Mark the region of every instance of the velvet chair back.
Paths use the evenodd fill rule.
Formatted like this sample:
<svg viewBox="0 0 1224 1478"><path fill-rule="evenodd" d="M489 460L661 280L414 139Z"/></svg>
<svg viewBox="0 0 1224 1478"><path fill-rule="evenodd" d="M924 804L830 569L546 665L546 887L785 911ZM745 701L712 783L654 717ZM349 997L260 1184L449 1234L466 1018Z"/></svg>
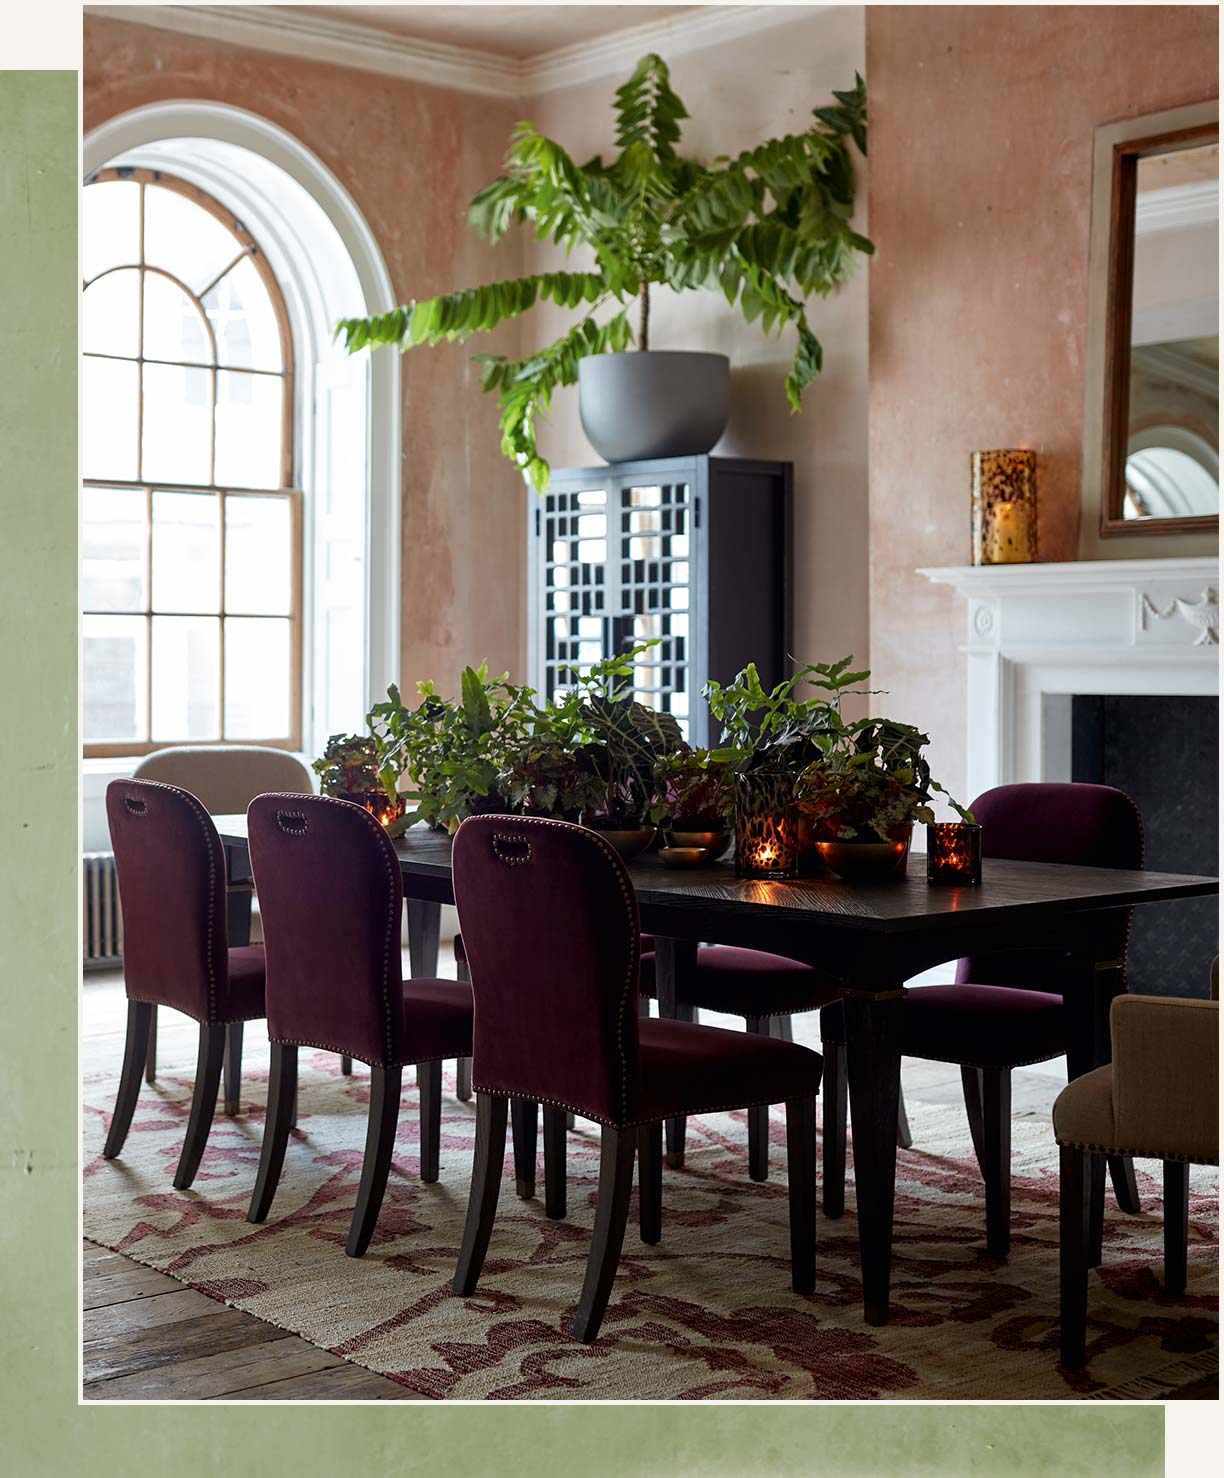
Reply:
<svg viewBox="0 0 1224 1478"><path fill-rule="evenodd" d="M971 806L976 821L982 825L983 857L1120 869L1139 869L1143 865L1143 830L1138 808L1128 795L1112 787L1079 783L1026 783L997 787L981 795ZM1020 951L965 958L958 963L957 982L1049 989L1049 985L1034 974L1041 957L1041 951ZM1099 916L1101 958L1124 958L1132 910L1103 911Z"/></svg>
<svg viewBox="0 0 1224 1478"><path fill-rule="evenodd" d="M228 948L224 853L218 834L202 804L189 792L168 784L132 779L116 779L107 788L107 815L116 865L124 928L124 970L127 995L133 1000L168 1006L211 1026L228 1019Z"/></svg>
<svg viewBox="0 0 1224 1478"><path fill-rule="evenodd" d="M269 1038L276 1043L311 1046L337 1052L378 1067L395 1067L405 1060L400 934L403 896L399 861L382 825L364 809L343 800L292 793L275 793L256 797L247 809L249 849L262 916L266 959L266 997Z"/></svg>
<svg viewBox="0 0 1224 1478"><path fill-rule="evenodd" d="M473 1086L480 1091L531 1098L571 1108L604 1123L619 1125L632 1121L638 1096L637 1017L639 930L636 897L621 859L598 833L560 821L495 815L469 818L459 829L453 845L453 882L474 997Z"/></svg>

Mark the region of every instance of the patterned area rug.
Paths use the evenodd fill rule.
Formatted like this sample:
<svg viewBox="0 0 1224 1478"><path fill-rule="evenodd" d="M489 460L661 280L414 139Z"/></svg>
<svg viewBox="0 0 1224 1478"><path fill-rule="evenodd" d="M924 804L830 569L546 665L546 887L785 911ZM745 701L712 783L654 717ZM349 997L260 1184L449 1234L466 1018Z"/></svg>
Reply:
<svg viewBox="0 0 1224 1478"><path fill-rule="evenodd" d="M268 1224L252 1227L244 1218L257 1166L267 1077L248 1069L240 1118L218 1118L194 1189L180 1194L170 1184L185 1126L193 1067L180 1057L164 1063L156 1086L144 1088L122 1161L106 1162L100 1156L117 1084L113 1070L85 1079L84 1235L402 1384L425 1399L576 1400L1154 1399L1216 1370L1216 1182L1214 1172L1193 1168L1188 1291L1175 1300L1160 1294L1160 1183L1138 1167L1144 1213L1133 1218L1107 1208L1104 1266L1090 1280L1089 1372L1073 1377L1057 1367L1057 1159L1047 1119L1017 1119L1014 1130L1012 1255L1004 1264L984 1256L982 1191L962 1111L910 1107L915 1149L899 1153L892 1322L879 1330L862 1323L852 1184L843 1220L818 1220L818 1289L806 1299L789 1292L784 1118L774 1112L771 1181L756 1186L747 1179L744 1114L724 1114L690 1122L687 1167L664 1173L664 1241L651 1250L637 1240L635 1198L619 1274L598 1344L585 1348L568 1337L588 1249L598 1165L598 1130L580 1121L569 1142L569 1213L564 1223L545 1219L542 1202L515 1198L509 1151L498 1217L479 1293L465 1301L450 1292L467 1195L475 1113L445 1088L441 1182L429 1187L418 1182L416 1093L407 1074L395 1162L375 1239L362 1261L342 1253L360 1170L368 1079L340 1077L335 1056L303 1053L299 1123Z"/></svg>

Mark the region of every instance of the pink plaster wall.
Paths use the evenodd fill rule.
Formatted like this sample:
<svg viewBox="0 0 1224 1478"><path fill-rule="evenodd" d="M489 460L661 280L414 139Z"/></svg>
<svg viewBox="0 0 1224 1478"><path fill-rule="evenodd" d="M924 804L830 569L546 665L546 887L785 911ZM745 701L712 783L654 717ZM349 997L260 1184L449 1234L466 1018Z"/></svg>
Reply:
<svg viewBox="0 0 1224 1478"><path fill-rule="evenodd" d="M890 690L890 711L931 731L935 771L956 794L965 774L964 608L959 596L914 574L921 567L969 562L969 453L975 449L1026 445L1039 450L1040 558L1053 561L1076 558L1093 130L1099 124L1211 98L1218 94L1218 15L1212 7L871 7L866 24L871 127L870 232L877 246L870 284L870 427L871 666L878 686Z"/></svg>
<svg viewBox="0 0 1224 1478"><path fill-rule="evenodd" d="M507 241L494 253L468 231L465 207L470 196L498 172L506 138L520 108L511 102L418 85L372 73L278 56L99 17L85 17L84 122L86 130L137 106L167 99L211 99L257 112L288 130L323 160L348 189L379 242L399 302L520 271L522 243ZM524 587L521 483L499 452L495 405L483 396L466 348L454 345L416 350L405 359L403 422L403 590L401 679L408 692L419 677L435 677L443 690L456 681L464 663L488 658L492 669L522 672ZM490 335L487 347L517 349L517 331L511 327L499 345Z"/></svg>

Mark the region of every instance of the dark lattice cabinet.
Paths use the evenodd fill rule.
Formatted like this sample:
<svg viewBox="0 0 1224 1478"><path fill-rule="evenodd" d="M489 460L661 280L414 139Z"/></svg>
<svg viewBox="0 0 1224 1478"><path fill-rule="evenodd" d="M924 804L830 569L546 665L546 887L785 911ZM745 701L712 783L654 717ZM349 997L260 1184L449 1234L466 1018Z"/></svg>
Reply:
<svg viewBox="0 0 1224 1478"><path fill-rule="evenodd" d="M528 494L528 679L545 698L566 690L574 669L654 638L658 643L636 664L634 689L639 701L674 715L693 745L717 742L701 692L710 677L724 683L749 661L755 661L767 686L787 673L791 615L790 532L792 497L792 464L698 456L554 471L545 495Z"/></svg>

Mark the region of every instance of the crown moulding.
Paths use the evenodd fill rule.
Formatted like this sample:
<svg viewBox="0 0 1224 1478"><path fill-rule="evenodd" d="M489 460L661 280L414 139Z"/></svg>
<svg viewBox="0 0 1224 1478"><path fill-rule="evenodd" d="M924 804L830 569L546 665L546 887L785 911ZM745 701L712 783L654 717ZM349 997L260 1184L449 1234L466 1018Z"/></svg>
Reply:
<svg viewBox="0 0 1224 1478"><path fill-rule="evenodd" d="M665 51L671 56L731 41L832 8L827 5L695 5L682 14L519 60L473 48L412 38L365 25L289 10L281 6L122 6L92 5L85 8L85 18L100 17L176 32L226 44L355 68L433 86L516 100L589 82L630 69L645 51Z"/></svg>

